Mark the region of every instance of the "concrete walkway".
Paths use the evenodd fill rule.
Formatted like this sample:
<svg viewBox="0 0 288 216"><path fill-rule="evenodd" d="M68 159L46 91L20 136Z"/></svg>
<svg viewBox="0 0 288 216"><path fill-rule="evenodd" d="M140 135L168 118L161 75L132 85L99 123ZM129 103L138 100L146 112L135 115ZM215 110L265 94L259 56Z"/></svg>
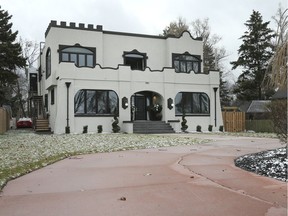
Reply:
<svg viewBox="0 0 288 216"><path fill-rule="evenodd" d="M194 136L198 138L208 138L214 140L208 143L199 145L108 153L72 157L59 162L9 182L0 195L0 216L7 216L59 216L116 216L140 216L144 215L177 216L193 215L198 216L242 216L287 215L287 183L250 173L235 167L233 161L235 157L249 153L281 147L277 139L271 139L239 137L233 137L218 135L189 134L185 135L174 134L166 136Z"/></svg>

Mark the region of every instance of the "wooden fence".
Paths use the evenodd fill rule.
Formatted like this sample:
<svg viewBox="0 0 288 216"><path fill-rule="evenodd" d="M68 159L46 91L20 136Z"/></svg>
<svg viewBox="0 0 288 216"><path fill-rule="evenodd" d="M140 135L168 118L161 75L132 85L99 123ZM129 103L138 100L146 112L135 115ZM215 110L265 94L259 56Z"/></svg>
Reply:
<svg viewBox="0 0 288 216"><path fill-rule="evenodd" d="M274 129L272 120L266 119L262 119L260 120L246 120L245 127L245 128L247 131L249 130L257 132L264 132L273 133L275 132Z"/></svg>
<svg viewBox="0 0 288 216"><path fill-rule="evenodd" d="M10 120L7 110L4 108L0 107L0 134L4 134L9 128Z"/></svg>
<svg viewBox="0 0 288 216"><path fill-rule="evenodd" d="M235 111L226 111L222 112L224 128L226 132L241 132L245 131L245 114L244 112L240 112L233 110Z"/></svg>

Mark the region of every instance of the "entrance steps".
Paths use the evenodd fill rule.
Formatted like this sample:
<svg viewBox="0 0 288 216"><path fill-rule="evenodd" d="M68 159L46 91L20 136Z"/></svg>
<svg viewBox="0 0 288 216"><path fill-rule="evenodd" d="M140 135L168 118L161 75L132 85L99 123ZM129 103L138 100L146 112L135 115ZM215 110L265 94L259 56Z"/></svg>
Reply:
<svg viewBox="0 0 288 216"><path fill-rule="evenodd" d="M171 133L175 133L174 129L172 128L170 124L163 121L134 121L133 124L133 133L142 134L156 134Z"/></svg>
<svg viewBox="0 0 288 216"><path fill-rule="evenodd" d="M51 128L49 126L49 120L47 119L36 119L35 128L35 132L40 133L51 133Z"/></svg>

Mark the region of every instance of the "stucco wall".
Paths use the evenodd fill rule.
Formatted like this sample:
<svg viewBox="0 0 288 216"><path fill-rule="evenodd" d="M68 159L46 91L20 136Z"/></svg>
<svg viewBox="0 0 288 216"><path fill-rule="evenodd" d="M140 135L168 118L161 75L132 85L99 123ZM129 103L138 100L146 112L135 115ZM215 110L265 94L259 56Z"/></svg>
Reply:
<svg viewBox="0 0 288 216"><path fill-rule="evenodd" d="M51 75L47 80L44 73L42 79L42 94L45 94L49 89L54 88L55 94L55 104L51 105L49 100L50 125L54 133L65 133L65 128L67 124L67 90L65 82L72 82L69 91L69 124L71 133L82 133L84 125L88 125L88 132L97 132L97 125L103 125L103 132L111 132L113 117L74 117L74 97L78 90L83 89L91 89L112 90L117 93L119 100L119 126L124 129L123 121L130 121L130 103L131 97L134 93L142 91L152 91L157 93L161 96L163 108L162 112L164 121L173 120L181 120L181 117L175 115L175 108L171 109L167 109L167 99L172 98L174 102L177 93L182 91L189 92L202 92L207 94L210 99L210 116L187 116L188 131L195 131L197 125L201 125L203 130L208 130L208 125L214 125L215 117L215 105L213 88L219 87L219 72L211 72L208 74L196 74L192 72L188 74L180 73L175 73L174 69L164 69L163 71L151 72L150 69L155 70L161 70L165 67L172 67L172 53L181 53L188 52L191 54L203 56L203 45L201 41L192 39L189 33L185 32L181 38L145 37L121 34L119 35L103 31L96 31L78 30L66 28L55 28L51 27L46 38L46 42L41 61L42 63L42 70L46 72L45 63L45 58L48 47L51 49ZM78 68L72 63L59 62L59 45L73 45L77 43L83 46L92 47L96 47L96 63L101 65L94 68ZM145 71L131 70L129 66L117 66L123 63L123 51L133 51L135 49L148 55L147 64L148 68ZM217 118L217 131L222 122L220 103L218 89L216 102ZM129 105L127 109L123 109L121 105L121 100L124 96L129 99ZM103 69L100 67L111 67L116 69ZM203 61L200 68L203 72Z"/></svg>
<svg viewBox="0 0 288 216"><path fill-rule="evenodd" d="M120 115L119 119L121 128L123 121L130 121L130 100L132 95L137 92L144 91L152 91L157 93L163 97L162 104L164 108L162 112L164 121L181 119L181 117L175 116L175 109L167 109L167 99L172 98L174 102L177 93L182 91L187 92L202 92L207 94L210 99L210 116L196 116L186 117L189 126L189 130L196 130L196 125L202 125L203 131L209 124L214 125L214 103L215 105L213 88L218 86L216 81L219 77L219 72L211 72L209 75L205 74L176 74L173 69L167 69L162 72L138 71L131 71L129 67L125 66L120 66L118 70L108 69L101 69L99 66L94 69L82 68L76 68L73 64L67 63L61 63L60 69L57 75L59 78L57 82L58 90L57 102L62 108L58 110L57 116L56 127L55 131L59 131L64 132L66 115L66 90L65 82L72 82L69 91L70 96L69 101L71 124L70 123L71 131L82 132L83 125L89 125L89 131L96 131L99 124L103 125L103 131L112 132L112 117L74 117L74 97L78 90L83 89L93 89L112 90L116 92L119 98L119 103ZM121 99L126 96L129 101L129 107L124 110L121 106ZM217 91L217 105L218 115L221 115L220 103L218 103L219 95ZM218 128L222 123L222 118L218 118L217 122Z"/></svg>

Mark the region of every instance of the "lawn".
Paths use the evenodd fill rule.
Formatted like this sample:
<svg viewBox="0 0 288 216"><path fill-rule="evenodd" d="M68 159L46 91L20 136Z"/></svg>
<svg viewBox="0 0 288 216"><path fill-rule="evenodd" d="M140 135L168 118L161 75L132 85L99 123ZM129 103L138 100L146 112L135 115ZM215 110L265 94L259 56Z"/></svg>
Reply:
<svg viewBox="0 0 288 216"><path fill-rule="evenodd" d="M139 149L164 147L180 145L190 145L203 143L209 141L186 137L157 136L153 135L117 134L90 134L46 135L39 135L35 134L30 131L20 130L15 131L10 131L4 135L0 135L0 191L4 186L10 180L65 158L75 155L102 152L111 152L115 151Z"/></svg>
<svg viewBox="0 0 288 216"><path fill-rule="evenodd" d="M85 134L51 135L37 135L31 131L23 130L12 130L5 134L0 136L0 190L5 186L8 181L35 170L65 158L75 155L102 152L108 152L139 149L199 144L208 142L209 140L198 139L191 137L150 135L128 134ZM287 181L287 166L288 162L287 155L287 148L285 147L279 149L265 152L241 156L235 160L235 164L240 167L247 170L278 179L278 180ZM239 133L235 134L228 134L226 135L242 136L265 137L271 137L271 134L250 134Z"/></svg>

